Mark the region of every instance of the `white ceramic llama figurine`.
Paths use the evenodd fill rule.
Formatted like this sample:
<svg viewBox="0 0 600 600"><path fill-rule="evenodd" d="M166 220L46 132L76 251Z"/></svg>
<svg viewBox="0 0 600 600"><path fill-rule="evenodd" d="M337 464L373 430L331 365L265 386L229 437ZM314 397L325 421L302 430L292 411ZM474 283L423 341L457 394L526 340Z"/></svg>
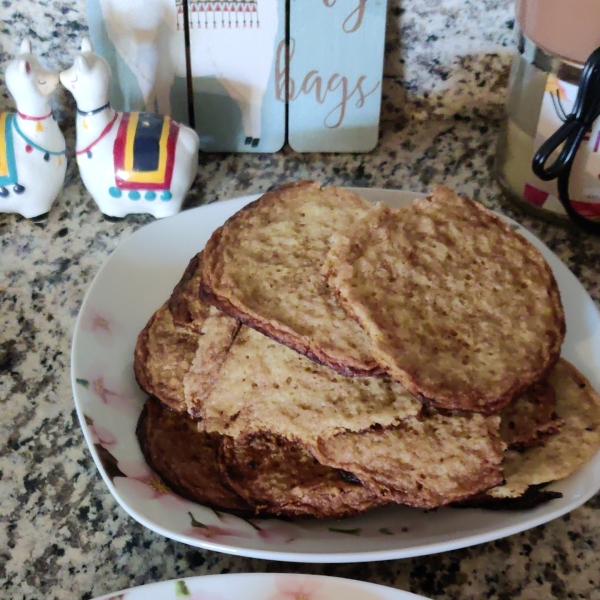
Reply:
<svg viewBox="0 0 600 600"><path fill-rule="evenodd" d="M17 113L0 113L0 212L18 213L27 218L39 217L48 212L63 186L66 171L65 140L52 114L49 98L59 83L58 75L44 69L32 53L31 41L23 40L19 55L7 65L5 76L6 84L16 103Z"/></svg>
<svg viewBox="0 0 600 600"><path fill-rule="evenodd" d="M148 213L159 219L178 213L197 173L199 141L195 131L166 117L148 113L121 113L113 110L108 103L109 84L111 75L109 64L94 52L90 41L84 38L80 54L76 56L73 66L60 74L60 81L73 95L77 104L76 136L77 140L76 156L82 180L103 214L112 217L121 217L134 213Z"/></svg>

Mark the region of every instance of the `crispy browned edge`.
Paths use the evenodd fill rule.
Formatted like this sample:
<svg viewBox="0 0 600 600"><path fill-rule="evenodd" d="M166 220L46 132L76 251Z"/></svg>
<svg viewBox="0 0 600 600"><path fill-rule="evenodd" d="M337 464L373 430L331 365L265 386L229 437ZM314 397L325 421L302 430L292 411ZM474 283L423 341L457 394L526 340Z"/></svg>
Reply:
<svg viewBox="0 0 600 600"><path fill-rule="evenodd" d="M331 519L342 519L363 514L390 502L379 499L366 508L347 508L336 513L318 512L315 505L311 505L308 510L306 505L299 503L288 503L286 508L275 503L255 504L256 514L263 516L302 518ZM219 466L224 482L249 504L252 498L241 495L237 488L243 488L243 481L237 482L231 475L228 469L231 454L235 454L235 442L233 438L226 436L222 436L218 454ZM341 479L352 485L364 486L359 479L347 472L329 467L339 473ZM249 434L250 438L261 434ZM295 443L287 441L291 444Z"/></svg>
<svg viewBox="0 0 600 600"><path fill-rule="evenodd" d="M152 387L147 373L146 366L148 359L148 347L149 331L156 318L156 312L155 312L138 336L134 353L134 372L135 378L140 388L146 393L154 396Z"/></svg>
<svg viewBox="0 0 600 600"><path fill-rule="evenodd" d="M148 346L149 336L149 332L156 318L159 311L157 309L138 336L134 353L134 375L139 387L146 393L151 396L157 398L171 409L177 412L181 412L185 410L182 406L182 404L178 398L173 399L170 395L159 395L153 386L151 377L146 367L149 357Z"/></svg>
<svg viewBox="0 0 600 600"><path fill-rule="evenodd" d="M542 489L550 483L546 483L539 485L531 485L527 489L521 496L514 498L495 498L488 495L484 492L450 505L455 508L480 508L488 510L499 510L508 511L527 510L535 508L548 502L555 499L562 498L563 494L555 491Z"/></svg>
<svg viewBox="0 0 600 600"><path fill-rule="evenodd" d="M559 433L563 423L556 413L553 413L552 420L547 424L540 426L531 439L526 442L518 442L509 445L509 448L519 452L534 447L544 445L544 444L548 438Z"/></svg>
<svg viewBox="0 0 600 600"><path fill-rule="evenodd" d="M452 506L475 497L479 494L466 494L458 499L446 504L428 506L423 503L414 503L411 499L410 495L398 489L395 490L368 478L361 478L361 474L358 471L354 472L348 471L339 467L335 467L345 480L352 482L355 481L360 483L374 492L384 494L388 503L393 502L402 505L417 509L428 510L435 510L444 506ZM318 461L324 464L328 463L327 455L321 451L323 440L320 439L314 446L311 446L310 451ZM388 431L392 429L397 429L402 426L402 422L393 425L383 426L376 424L356 434L364 434L370 431ZM472 411L433 409L440 414L449 417L454 416L467 415ZM415 418L423 420L428 413L429 408L425 404L422 411ZM488 488L495 487L504 483L501 472L499 472L495 483Z"/></svg>
<svg viewBox="0 0 600 600"><path fill-rule="evenodd" d="M229 355L230 350L235 342L237 337L240 332L241 326L238 324L237 328L233 331L230 342L227 348L222 348L225 350L220 357L219 363L215 363L209 377L204 380L204 389L202 397L196 398L196 403L192 405L186 398L186 401L188 413L193 420L202 421L203 418L201 409L196 406L209 397L220 378L220 373Z"/></svg>
<svg viewBox="0 0 600 600"><path fill-rule="evenodd" d="M544 396L544 404L547 397L551 395L553 408L552 412L548 421L539 424L535 429L530 431L530 435L529 439L510 442L503 440L508 444L508 448L518 451L544 444L549 437L558 433L564 424L564 420L560 419L555 411L556 405L556 394L548 379L544 379L532 385L526 393L529 397L533 396L533 402L536 403L540 396ZM501 420L504 421L505 415L501 412ZM519 403L519 396L513 401Z"/></svg>
<svg viewBox="0 0 600 600"><path fill-rule="evenodd" d="M550 358L544 369L523 380L521 384L512 387L494 401L484 406L475 405L477 398L472 399L470 406L461 405L449 398L440 399L428 397L421 392L416 382L408 373L404 372L404 377L397 379L403 386L425 404L443 410L466 410L488 415L497 413L521 393L527 390L537 382L546 378L554 367L560 357L560 352L566 331L565 315L557 283L553 273L548 263L540 251L520 234L512 229L508 223L481 204L469 198L459 196L464 200L472 204L479 212L482 222L493 221L511 235L517 236L523 246L534 251L540 258L551 283L548 292L552 300L557 317L556 322L556 327L549 345L551 349ZM355 314L336 288L332 288L341 305L350 316ZM328 281L337 273L331 265L324 275ZM362 325L359 318L355 316L356 320Z"/></svg>
<svg viewBox="0 0 600 600"><path fill-rule="evenodd" d="M188 500L194 502L243 517L255 516L254 512L250 510L223 508L215 504L204 502L199 502L197 498L185 488L169 480L163 473L159 473L152 461L147 434L148 407L146 402L139 417L135 432L143 455L146 462L149 466L171 490L183 498ZM227 488L236 495L238 495L223 479L219 482L223 487ZM156 401L160 402L159 398L151 397Z"/></svg>
<svg viewBox="0 0 600 600"><path fill-rule="evenodd" d="M279 193L283 190L313 185L315 181L305 180L289 183L268 192L261 197L245 206L227 220L223 226L218 228L212 235L205 246L200 295L205 301L213 305L223 312L276 341L283 344L317 363L328 367L345 376L372 376L382 374L384 369L376 365L371 369L358 369L333 360L324 352L317 349L312 349L297 336L286 332L281 331L267 323L250 317L229 301L222 298L213 292L211 276L215 269L215 259L223 228L241 217L247 212L259 205L277 201Z"/></svg>
<svg viewBox="0 0 600 600"><path fill-rule="evenodd" d="M190 260L180 280L174 289L169 299L168 304L175 326L186 327L202 335L202 325L194 325L194 316L189 309L188 298L190 292L186 288L198 269L202 269L203 259L203 250ZM210 378L205 380L204 384L204 397L196 399L199 401L207 397L218 381L220 371L224 364L228 354L229 349L234 342L239 332L241 324L238 322L237 328L233 331L229 346L224 353L220 361L216 363L210 374ZM201 420L202 416L195 406L188 406L188 413L190 417L196 420Z"/></svg>
<svg viewBox="0 0 600 600"><path fill-rule="evenodd" d="M188 325L192 320L192 316L189 310L187 301L185 297L185 290L186 286L200 264L201 252L190 260L180 280L175 287L168 302L168 306L174 322L178 325Z"/></svg>

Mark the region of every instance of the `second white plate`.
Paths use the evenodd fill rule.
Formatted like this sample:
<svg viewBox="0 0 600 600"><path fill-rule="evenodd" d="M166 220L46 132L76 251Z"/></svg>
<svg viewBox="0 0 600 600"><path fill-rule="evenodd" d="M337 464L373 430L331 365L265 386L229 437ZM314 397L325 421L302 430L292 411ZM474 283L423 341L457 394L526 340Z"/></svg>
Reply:
<svg viewBox="0 0 600 600"><path fill-rule="evenodd" d="M392 588L365 582L325 576L251 573L253 574L231 574L193 577L156 583L138 587L104 596L95 600L179 600L183 599L196 600L338 600L342 599L347 600L427 600L426 598Z"/></svg>
<svg viewBox="0 0 600 600"><path fill-rule="evenodd" d="M212 232L237 210L259 196L250 196L187 211L141 228L117 248L95 278L84 300L75 330L72 351L72 380L76 407L84 434L95 462L111 493L133 518L161 535L198 547L257 558L304 562L350 562L396 559L451 550L504 537L554 519L578 507L600 489L600 454L569 478L550 486L564 497L532 510L515 512L495 512L446 508L431 513L399 506L385 507L355 518L339 521L258 519L246 521L182 499L170 492L146 465L135 437L135 427L145 396L135 382L132 365L136 337L152 314L169 296L190 258L202 249ZM542 251L556 275L565 308L568 329L563 352L600 391L600 316L590 296L562 262L539 239L520 228L518 230ZM359 193L369 200L381 200L395 206L407 205L418 195L407 192L359 188Z"/></svg>

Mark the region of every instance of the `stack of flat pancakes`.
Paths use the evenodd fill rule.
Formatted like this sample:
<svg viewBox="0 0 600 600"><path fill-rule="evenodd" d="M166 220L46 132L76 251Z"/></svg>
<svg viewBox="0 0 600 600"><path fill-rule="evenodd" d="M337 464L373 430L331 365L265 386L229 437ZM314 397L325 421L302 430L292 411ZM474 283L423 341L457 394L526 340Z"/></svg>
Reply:
<svg viewBox="0 0 600 600"><path fill-rule="evenodd" d="M600 399L586 379L559 354L565 333L564 313L554 275L539 251L490 211L440 185L429 196L401 209L370 203L349 191L304 180L270 192L232 216L191 261L168 301L155 313L137 339L134 368L139 385L150 395L138 424L138 438L147 461L172 489L185 497L210 506L240 513L343 517L391 502L429 509L444 505L525 507L557 497L542 485L567 476L590 459L600 446Z"/></svg>

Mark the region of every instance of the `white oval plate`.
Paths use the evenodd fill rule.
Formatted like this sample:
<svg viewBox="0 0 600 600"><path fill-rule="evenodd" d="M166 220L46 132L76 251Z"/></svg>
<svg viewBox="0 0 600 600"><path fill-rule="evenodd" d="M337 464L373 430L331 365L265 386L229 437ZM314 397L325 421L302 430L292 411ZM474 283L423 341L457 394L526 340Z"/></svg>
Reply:
<svg viewBox="0 0 600 600"><path fill-rule="evenodd" d="M428 600L424 597L385 586L353 580L333 577L309 575L250 573L202 576L166 581L142 586L100 597L95 600L192 600L338 600L342 599L347 600Z"/></svg>
<svg viewBox="0 0 600 600"><path fill-rule="evenodd" d="M213 231L245 204L256 199L256 195L196 208L151 224L137 231L114 251L95 278L85 298L75 327L71 362L74 397L83 432L97 466L108 487L125 511L141 524L168 538L211 550L257 558L304 562L351 562L395 559L441 552L498 539L555 519L581 505L600 489L600 454L569 478L553 484L550 488L564 493L562 498L531 510L515 512L492 512L483 510L444 508L431 513L399 506L388 506L351 519L337 521L260 519L248 521L186 501L170 492L146 465L135 437L135 427L145 396L136 383L132 369L135 340L151 315L169 296L191 257L202 249ZM600 390L600 316L591 298L567 267L539 240L512 221L513 226L540 249L555 273L565 306L567 329L563 355L578 367L596 388ZM395 206L407 205L419 195L392 190L358 189L367 200L381 200Z"/></svg>

